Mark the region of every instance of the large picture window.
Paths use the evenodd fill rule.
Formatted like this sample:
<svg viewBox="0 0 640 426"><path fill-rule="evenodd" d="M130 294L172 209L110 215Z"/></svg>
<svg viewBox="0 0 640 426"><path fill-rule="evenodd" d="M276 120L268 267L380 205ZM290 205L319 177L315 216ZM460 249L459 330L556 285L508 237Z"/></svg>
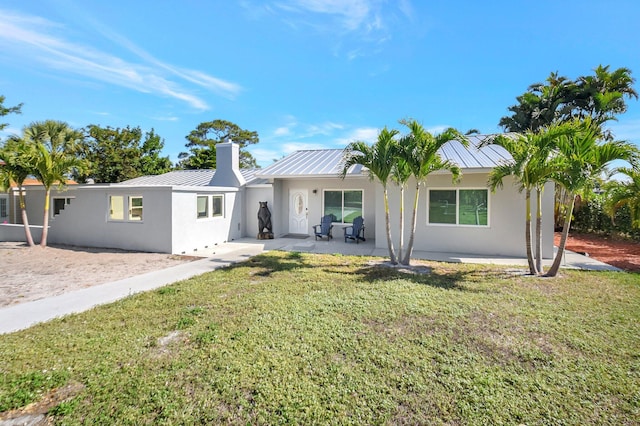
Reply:
<svg viewBox="0 0 640 426"><path fill-rule="evenodd" d="M488 189L448 189L446 190L430 190L428 200L429 204L428 209L428 224L446 224L480 226L488 226Z"/></svg>
<svg viewBox="0 0 640 426"><path fill-rule="evenodd" d="M354 217L362 216L363 206L363 190L324 190L324 208L323 215L334 215L334 222L343 223L353 223Z"/></svg>

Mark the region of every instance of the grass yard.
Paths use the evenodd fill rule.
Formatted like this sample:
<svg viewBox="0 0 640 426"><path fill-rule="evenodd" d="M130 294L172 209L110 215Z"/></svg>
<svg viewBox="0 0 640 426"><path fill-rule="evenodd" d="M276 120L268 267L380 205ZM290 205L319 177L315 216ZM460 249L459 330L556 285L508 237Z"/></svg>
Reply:
<svg viewBox="0 0 640 426"><path fill-rule="evenodd" d="M240 264L164 288L0 338L0 411L21 407L40 398L55 387L72 387L69 397L49 410L54 420L67 424L280 424L546 424L563 425L640 424L640 274L563 271L563 277L551 279L511 276L503 267L431 263L432 274L420 275L369 264L370 258L271 252Z"/></svg>

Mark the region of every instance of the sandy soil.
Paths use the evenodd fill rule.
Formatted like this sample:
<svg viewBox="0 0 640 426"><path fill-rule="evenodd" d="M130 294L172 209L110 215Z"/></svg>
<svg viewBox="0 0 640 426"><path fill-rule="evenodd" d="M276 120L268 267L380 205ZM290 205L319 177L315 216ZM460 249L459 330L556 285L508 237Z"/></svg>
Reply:
<svg viewBox="0 0 640 426"><path fill-rule="evenodd" d="M153 253L127 252L119 250L56 246L44 248L36 247L30 248L22 243L1 242L0 247L0 307L34 300L75 290L122 279L140 274L173 266L196 259L192 257Z"/></svg>

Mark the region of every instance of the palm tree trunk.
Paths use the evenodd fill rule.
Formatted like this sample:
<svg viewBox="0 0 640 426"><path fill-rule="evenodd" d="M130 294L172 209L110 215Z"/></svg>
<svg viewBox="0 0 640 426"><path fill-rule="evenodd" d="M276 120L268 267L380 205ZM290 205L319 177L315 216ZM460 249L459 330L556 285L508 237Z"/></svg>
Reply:
<svg viewBox="0 0 640 426"><path fill-rule="evenodd" d="M536 193L536 232L535 236L536 266L537 271L541 274L543 273L542 260L542 229L541 231L542 223L542 188L537 188Z"/></svg>
<svg viewBox="0 0 640 426"><path fill-rule="evenodd" d="M571 223L572 213L574 208L575 202L575 195L572 195L571 198L570 203L567 209L560 242L554 261L552 265L548 271L545 276L550 277L555 277L558 273L564 252L566 244Z"/></svg>
<svg viewBox="0 0 640 426"><path fill-rule="evenodd" d="M383 189L383 195L385 212L386 234L387 238L390 261L393 265L397 264L397 260L393 244L391 235L390 214L387 187L386 189L386 185Z"/></svg>
<svg viewBox="0 0 640 426"><path fill-rule="evenodd" d="M398 258L401 262L403 258L404 232L404 186L400 186L400 209L399 207L400 215L399 228L400 230L399 241Z"/></svg>
<svg viewBox="0 0 640 426"><path fill-rule="evenodd" d="M50 193L50 188L47 188L45 194L45 199L44 214L43 221L42 236L40 244L43 248L47 246L48 229L49 215Z"/></svg>
<svg viewBox="0 0 640 426"><path fill-rule="evenodd" d="M18 187L19 195L19 203L21 211L21 216L25 231L25 235L27 243L31 248L35 245L30 229L27 215L25 197L24 198L23 187Z"/></svg>
<svg viewBox="0 0 640 426"><path fill-rule="evenodd" d="M416 194L414 199L412 219L410 236L404 259L402 259L400 263L404 265L409 265L410 263L413 247L415 237L415 233L417 224L417 212L418 208L419 198L420 185L418 183L416 186Z"/></svg>
<svg viewBox="0 0 640 426"><path fill-rule="evenodd" d="M537 275L537 271L535 263L533 257L532 249L531 226L532 223L531 218L531 192L528 188L526 191L526 211L525 232L526 252L530 273L533 275Z"/></svg>

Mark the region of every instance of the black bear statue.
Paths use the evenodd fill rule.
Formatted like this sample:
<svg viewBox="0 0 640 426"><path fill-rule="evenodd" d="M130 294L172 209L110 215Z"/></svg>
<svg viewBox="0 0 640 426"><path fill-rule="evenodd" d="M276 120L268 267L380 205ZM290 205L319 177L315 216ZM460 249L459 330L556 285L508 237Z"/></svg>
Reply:
<svg viewBox="0 0 640 426"><path fill-rule="evenodd" d="M261 240L264 239L273 239L272 225L271 218L271 214L267 205L267 201L259 201L259 209L257 214L258 220L258 232L257 239Z"/></svg>

